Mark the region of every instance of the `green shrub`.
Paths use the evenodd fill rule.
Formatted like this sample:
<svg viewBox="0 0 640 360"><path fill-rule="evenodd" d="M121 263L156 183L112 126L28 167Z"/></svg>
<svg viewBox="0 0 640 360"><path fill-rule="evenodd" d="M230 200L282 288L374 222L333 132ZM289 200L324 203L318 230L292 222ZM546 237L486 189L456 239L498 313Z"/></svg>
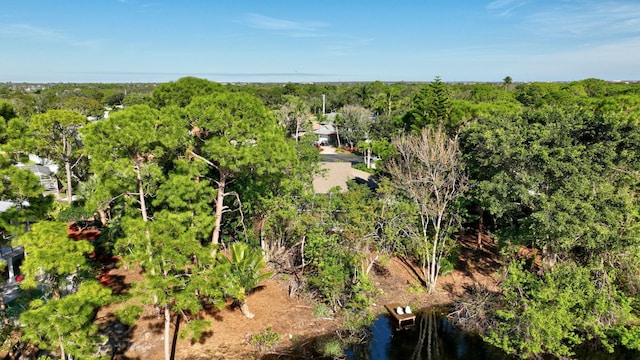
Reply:
<svg viewBox="0 0 640 360"><path fill-rule="evenodd" d="M424 286L417 284L410 284L408 288L408 292L410 293L417 294L423 294L426 292L426 288Z"/></svg>
<svg viewBox="0 0 640 360"><path fill-rule="evenodd" d="M339 358L344 357L344 350L342 341L338 338L334 337L326 337L328 338L323 338L318 341L317 346L317 350L322 356L326 357L335 358Z"/></svg>
<svg viewBox="0 0 640 360"><path fill-rule="evenodd" d="M532 273L527 270L524 261L509 263L507 276L502 283L502 307L495 310L495 323L485 340L509 353L531 358L549 355L557 358L574 357L576 346L587 343L598 346L612 353L616 345L620 344L631 349L638 348L638 332L626 332L635 325L628 320L634 319L630 305L632 300L617 290L613 282L606 283L598 280L602 278L614 279L612 271L605 275L601 268L589 268L576 263L567 262L557 265L543 274Z"/></svg>
<svg viewBox="0 0 640 360"><path fill-rule="evenodd" d="M70 205L69 204L56 202L52 208L51 212L54 217L59 221L67 222L71 222L79 220L86 219L92 216L85 208L77 203Z"/></svg>
<svg viewBox="0 0 640 360"><path fill-rule="evenodd" d="M276 332L269 326L264 330L258 333L251 336L249 342L260 354L264 354L277 344L280 339L280 335Z"/></svg>
<svg viewBox="0 0 640 360"><path fill-rule="evenodd" d="M307 244L305 248L306 254L304 255L310 259L309 263L315 267L315 271L308 276L308 283L313 290L317 290L325 301L335 310L339 307L339 303L343 302L348 291L347 286L350 275L351 255L344 249L339 246L339 242L340 238L335 234L329 235L310 232L307 237Z"/></svg>
<svg viewBox="0 0 640 360"><path fill-rule="evenodd" d="M369 310L362 310L360 311L349 311L345 313L345 322L343 328L350 334L360 334L371 325L375 318L375 314Z"/></svg>
<svg viewBox="0 0 640 360"><path fill-rule="evenodd" d="M314 307L313 312L314 316L319 317L328 317L332 315L332 312L330 308L324 303L319 303Z"/></svg>
<svg viewBox="0 0 640 360"><path fill-rule="evenodd" d="M368 308L372 301L374 297L375 289L372 281L362 274L361 276L358 276L358 280L351 288L351 296L348 304L352 309L356 310L360 310Z"/></svg>
<svg viewBox="0 0 640 360"><path fill-rule="evenodd" d="M375 174L377 173L376 169L371 168L367 168L366 164L362 163L358 163L351 166L355 169L363 171L371 174Z"/></svg>

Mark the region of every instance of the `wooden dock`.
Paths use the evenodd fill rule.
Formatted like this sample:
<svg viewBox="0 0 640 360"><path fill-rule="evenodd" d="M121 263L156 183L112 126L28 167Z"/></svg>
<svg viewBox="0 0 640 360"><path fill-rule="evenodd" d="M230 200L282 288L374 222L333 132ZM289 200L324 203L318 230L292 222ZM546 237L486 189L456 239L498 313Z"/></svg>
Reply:
<svg viewBox="0 0 640 360"><path fill-rule="evenodd" d="M384 305L387 310L397 323L399 327L409 325L415 323L416 315L412 313L410 314L398 314L396 311L397 308L400 307L404 309L404 307L398 303L390 303L385 305Z"/></svg>

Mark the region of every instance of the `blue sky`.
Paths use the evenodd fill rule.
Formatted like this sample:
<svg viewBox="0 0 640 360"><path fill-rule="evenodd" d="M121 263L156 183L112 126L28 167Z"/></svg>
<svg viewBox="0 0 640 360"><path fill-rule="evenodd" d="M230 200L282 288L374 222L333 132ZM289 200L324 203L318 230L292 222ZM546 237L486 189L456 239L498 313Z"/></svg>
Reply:
<svg viewBox="0 0 640 360"><path fill-rule="evenodd" d="M640 78L640 1L428 0L387 1L333 0L210 1L126 0L14 0L3 2L0 14L0 82L157 82L172 81L184 76L195 76L221 82L428 81L439 75L444 81L501 81L507 74L515 81L569 81L592 77L608 80L634 80Z"/></svg>

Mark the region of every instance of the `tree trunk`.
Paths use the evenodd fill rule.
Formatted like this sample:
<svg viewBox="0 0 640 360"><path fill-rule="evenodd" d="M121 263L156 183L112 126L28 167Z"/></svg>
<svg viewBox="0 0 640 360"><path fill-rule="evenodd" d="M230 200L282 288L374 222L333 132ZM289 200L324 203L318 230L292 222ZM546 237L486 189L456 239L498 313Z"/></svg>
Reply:
<svg viewBox="0 0 640 360"><path fill-rule="evenodd" d="M67 200L68 204L72 204L72 182L71 169L71 165L68 159L66 160L65 161L65 167L66 177L67 187L66 191L67 195Z"/></svg>
<svg viewBox="0 0 640 360"><path fill-rule="evenodd" d="M548 245L543 245L542 250L542 266L544 270L553 270L558 260L558 254L556 253L552 253L549 249ZM533 259L535 262L535 257Z"/></svg>
<svg viewBox="0 0 640 360"><path fill-rule="evenodd" d="M421 257L422 259L421 268L422 266L423 284L428 285L429 283L429 274L428 270L429 264L428 255L426 250L429 246L428 242L427 231L427 221L424 215L422 214L420 215L422 230L422 240L424 244L425 253Z"/></svg>
<svg viewBox="0 0 640 360"><path fill-rule="evenodd" d="M67 201L70 205L72 201L72 192L71 165L70 161L71 153L71 147L67 141L67 137L63 135L62 138L62 143L65 169L66 181L66 185Z"/></svg>
<svg viewBox="0 0 640 360"><path fill-rule="evenodd" d="M61 336L59 336L59 345L61 353L61 358L62 360L66 360L66 355L63 343L63 337Z"/></svg>
<svg viewBox="0 0 640 360"><path fill-rule="evenodd" d="M140 165L139 165L138 161L134 160L134 169L136 174L138 186L139 198L140 206L142 214L143 221L147 223L148 219L146 205L144 193L143 183L141 175Z"/></svg>
<svg viewBox="0 0 640 360"><path fill-rule="evenodd" d="M61 298L61 294L59 284L57 280L55 284L52 288L52 299L57 300Z"/></svg>
<svg viewBox="0 0 640 360"><path fill-rule="evenodd" d="M481 207L479 217L479 225L477 237L477 248L478 250L482 250L482 234L484 230L483 229L483 211Z"/></svg>
<svg viewBox="0 0 640 360"><path fill-rule="evenodd" d="M164 346L165 360L171 360L170 331L170 319L171 321L170 309L169 304L166 304L165 307L164 311L165 315L164 334Z"/></svg>
<svg viewBox="0 0 640 360"><path fill-rule="evenodd" d="M300 253L301 259L301 274L304 274L306 264L305 263L304 250L306 238L306 235L303 235L301 243Z"/></svg>
<svg viewBox="0 0 640 360"><path fill-rule="evenodd" d="M373 267L375 263L378 259L379 258L379 254L376 254L375 258L370 261L369 262L365 272L365 274L368 278L368 276Z"/></svg>
<svg viewBox="0 0 640 360"><path fill-rule="evenodd" d="M249 309L246 300L242 301L240 301L240 310L243 315L248 318L251 319L255 317L255 316Z"/></svg>
<svg viewBox="0 0 640 360"><path fill-rule="evenodd" d="M433 253L431 259L431 263L429 266L429 287L428 292L431 293L435 292L438 272L438 268L437 266L438 260L437 251L438 239L434 237Z"/></svg>
<svg viewBox="0 0 640 360"><path fill-rule="evenodd" d="M227 175L224 173L220 173L220 179L218 182L218 190L216 198L215 207L215 224L212 236L212 244L219 244L220 233L222 217L223 217L224 204L223 203L225 195L225 191Z"/></svg>
<svg viewBox="0 0 640 360"><path fill-rule="evenodd" d="M266 257L267 262L268 260L270 255L270 250L264 238L264 225L267 220L267 216L261 216L259 221L258 222L258 230L260 245L260 247L265 255Z"/></svg>
<svg viewBox="0 0 640 360"><path fill-rule="evenodd" d="M108 222L108 220L106 212L102 209L98 208L97 211L99 215L101 223L104 226L106 226Z"/></svg>
<svg viewBox="0 0 640 360"><path fill-rule="evenodd" d="M4 296L2 295L0 295L0 309L1 315L3 318L3 324L5 328L8 328L9 324L9 320L8 315L6 309L6 305L4 301Z"/></svg>

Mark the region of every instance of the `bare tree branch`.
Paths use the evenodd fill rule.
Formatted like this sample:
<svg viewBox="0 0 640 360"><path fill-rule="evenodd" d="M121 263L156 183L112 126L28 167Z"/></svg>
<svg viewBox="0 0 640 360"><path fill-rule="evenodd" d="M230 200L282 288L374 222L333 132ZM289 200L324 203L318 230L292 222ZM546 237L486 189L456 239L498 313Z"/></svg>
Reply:
<svg viewBox="0 0 640 360"><path fill-rule="evenodd" d="M395 140L394 144L398 151L399 155L387 162L386 167L393 179L393 186L415 203L419 212L421 232L411 236L420 258L423 274L431 292L435 289L435 285L442 262L449 254L450 243L448 234L450 226L457 221L458 215L451 207L458 196L466 189L467 179L463 171L457 138L450 138L442 129L423 129L420 135L405 135Z"/></svg>
<svg viewBox="0 0 640 360"><path fill-rule="evenodd" d="M205 158L195 153L194 151L190 150L189 153L194 157L203 161L210 166L211 166L216 169L219 170L219 168L216 164Z"/></svg>

